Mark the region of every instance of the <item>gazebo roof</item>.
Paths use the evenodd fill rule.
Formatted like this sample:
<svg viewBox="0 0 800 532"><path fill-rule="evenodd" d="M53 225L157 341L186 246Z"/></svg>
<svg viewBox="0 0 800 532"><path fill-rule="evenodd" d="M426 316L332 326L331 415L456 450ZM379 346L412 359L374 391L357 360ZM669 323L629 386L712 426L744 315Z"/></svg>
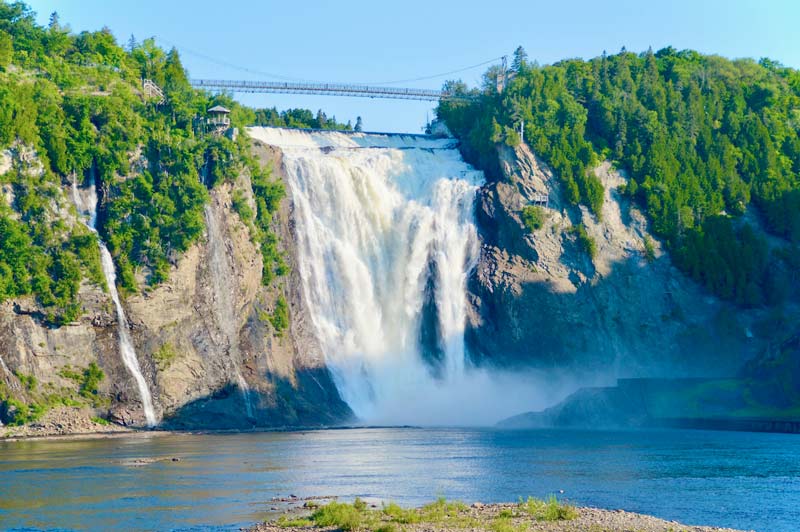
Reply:
<svg viewBox="0 0 800 532"><path fill-rule="evenodd" d="M218 105L208 109L208 113L215 113L228 114L232 111L220 105Z"/></svg>

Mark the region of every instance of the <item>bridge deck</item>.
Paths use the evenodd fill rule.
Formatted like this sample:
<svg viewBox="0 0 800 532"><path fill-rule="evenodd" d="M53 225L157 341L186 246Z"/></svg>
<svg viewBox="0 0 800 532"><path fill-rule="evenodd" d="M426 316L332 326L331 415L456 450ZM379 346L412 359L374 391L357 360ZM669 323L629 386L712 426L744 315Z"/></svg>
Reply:
<svg viewBox="0 0 800 532"><path fill-rule="evenodd" d="M462 99L466 99L465 96L432 89L405 88L329 83L272 82L266 81L195 79L190 82L195 88L243 93L283 93L381 98L432 101Z"/></svg>

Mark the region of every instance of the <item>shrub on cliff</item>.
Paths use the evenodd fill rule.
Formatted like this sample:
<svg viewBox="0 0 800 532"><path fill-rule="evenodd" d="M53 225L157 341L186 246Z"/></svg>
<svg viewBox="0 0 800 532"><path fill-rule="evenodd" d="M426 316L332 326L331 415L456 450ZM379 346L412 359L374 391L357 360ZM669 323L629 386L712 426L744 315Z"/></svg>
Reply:
<svg viewBox="0 0 800 532"><path fill-rule="evenodd" d="M542 207L533 205L527 205L522 209L521 216L523 222L527 229L531 232L535 231L543 227L546 217L546 212Z"/></svg>

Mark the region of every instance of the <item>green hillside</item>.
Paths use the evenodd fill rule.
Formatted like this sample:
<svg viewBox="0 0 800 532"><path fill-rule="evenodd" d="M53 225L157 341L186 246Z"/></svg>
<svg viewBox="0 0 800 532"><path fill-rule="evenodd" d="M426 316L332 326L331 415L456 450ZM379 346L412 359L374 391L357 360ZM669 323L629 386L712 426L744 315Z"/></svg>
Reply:
<svg viewBox="0 0 800 532"><path fill-rule="evenodd" d="M778 302L799 266L797 248L800 243L800 72L768 60L733 60L670 48L637 54L625 51L588 60L572 59L543 67L529 62L521 48L516 52L509 83L501 93L496 90L497 75L503 75L496 67L487 72L483 89L470 91L462 83L450 82L446 88L475 96L473 100L441 102L437 113L463 142L469 159L497 177L496 143L519 144L521 123L526 143L558 172L568 202L586 205L595 216L602 214L603 186L591 170L601 158L612 159L631 177L624 192L645 207L655 233L665 240L677 265L720 297L750 306ZM752 209L771 233L783 240L784 245L771 250L755 229L741 217Z"/></svg>
<svg viewBox="0 0 800 532"><path fill-rule="evenodd" d="M152 39L120 45L108 29L74 34L53 14L47 27L37 25L33 12L25 4L0 2L0 150L7 150L13 163L0 177L6 201L0 201L0 301L30 294L45 311L45 320L56 325L77 319L81 310L77 295L82 278L104 287L95 235L82 225L68 223L62 213L73 208L66 193L73 180L86 185L96 181L101 199L97 229L116 260L119 285L129 293L163 282L176 258L204 233L203 208L209 198L207 189L248 169L256 195L256 213L241 201L236 204L263 253L265 282L287 271L276 245L277 240L268 225L283 193L283 186L250 159L246 134L233 141L225 136L204 134L199 120L209 107L220 104L231 109L231 125L240 129L254 123L300 127L346 128L323 113L299 109L279 113L276 109L251 110L222 95L215 96L191 88L177 50L163 51ZM150 79L163 90L165 98L145 96L142 79Z"/></svg>

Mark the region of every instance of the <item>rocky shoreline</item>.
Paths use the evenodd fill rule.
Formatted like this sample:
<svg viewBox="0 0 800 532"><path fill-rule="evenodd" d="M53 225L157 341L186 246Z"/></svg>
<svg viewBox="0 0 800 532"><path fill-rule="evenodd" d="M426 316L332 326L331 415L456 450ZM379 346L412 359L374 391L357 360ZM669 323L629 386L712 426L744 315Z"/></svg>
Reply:
<svg viewBox="0 0 800 532"><path fill-rule="evenodd" d="M0 426L0 441L12 441L20 439L49 439L83 437L99 437L110 434L130 434L136 432L136 430L93 416L94 410L90 408L58 407L47 412L41 419L29 424L17 426Z"/></svg>
<svg viewBox="0 0 800 532"><path fill-rule="evenodd" d="M333 502L335 512L326 512L326 507L318 505L319 496L306 499L292 498L280 502L289 503L289 511L280 517L245 529L249 532L331 532L335 531L416 532L482 531L497 532L743 532L733 529L708 526L689 525L622 510L610 510L588 507L574 507L552 499L548 502L532 499L518 503L483 504L478 501L469 506L459 503L440 501L416 509L403 509L395 505L357 502L352 505ZM341 522L332 523L329 514L337 516ZM532 500L538 509L532 510ZM359 514L362 520L352 520Z"/></svg>

